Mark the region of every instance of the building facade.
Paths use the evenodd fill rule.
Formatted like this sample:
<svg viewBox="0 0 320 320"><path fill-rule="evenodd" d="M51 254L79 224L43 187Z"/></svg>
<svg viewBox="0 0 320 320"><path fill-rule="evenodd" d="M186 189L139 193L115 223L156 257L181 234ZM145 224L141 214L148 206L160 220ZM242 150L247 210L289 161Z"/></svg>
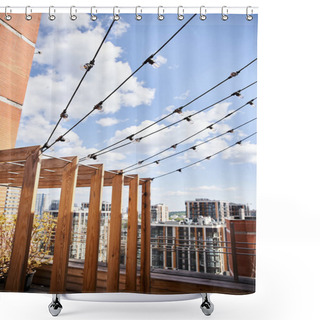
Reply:
<svg viewBox="0 0 320 320"><path fill-rule="evenodd" d="M151 222L162 222L169 221L169 213L168 206L164 204L157 204L151 206Z"/></svg>
<svg viewBox="0 0 320 320"><path fill-rule="evenodd" d="M37 194L36 199L35 210L35 214L42 216L43 212L47 209L47 194Z"/></svg>
<svg viewBox="0 0 320 320"><path fill-rule="evenodd" d="M151 223L151 253L152 257L151 266L156 269L181 270L215 274L223 274L227 267L225 250L221 245L224 241L224 226L211 224L206 225L200 224L180 224L176 222L169 222L165 223Z"/></svg>
<svg viewBox="0 0 320 320"><path fill-rule="evenodd" d="M40 21L41 14L32 14L32 20L28 22L23 14L11 14L12 18L10 21L6 21L4 13L0 13L0 41L1 45L0 56L0 144L0 150L13 148L15 147L21 114L33 59ZM6 188L0 186L0 214L4 212L7 193Z"/></svg>
<svg viewBox="0 0 320 320"><path fill-rule="evenodd" d="M192 201L185 201L186 209L186 217L195 221L197 221L200 216L206 217L210 217L218 223L225 223L225 218L230 216L229 203L227 202L202 198Z"/></svg>

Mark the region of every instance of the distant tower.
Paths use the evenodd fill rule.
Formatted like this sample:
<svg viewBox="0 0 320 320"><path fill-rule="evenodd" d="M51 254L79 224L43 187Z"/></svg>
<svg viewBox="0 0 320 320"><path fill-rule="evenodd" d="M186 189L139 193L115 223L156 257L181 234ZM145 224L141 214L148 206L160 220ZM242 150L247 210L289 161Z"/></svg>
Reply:
<svg viewBox="0 0 320 320"><path fill-rule="evenodd" d="M9 14L13 17L9 22L5 18L5 14L0 13L0 41L1 45L0 56L0 150L14 148L16 141L20 119L31 68L32 64L41 16L41 14L32 14L32 19L27 21L24 14ZM6 192L6 188L0 187L0 213L2 213L4 207Z"/></svg>

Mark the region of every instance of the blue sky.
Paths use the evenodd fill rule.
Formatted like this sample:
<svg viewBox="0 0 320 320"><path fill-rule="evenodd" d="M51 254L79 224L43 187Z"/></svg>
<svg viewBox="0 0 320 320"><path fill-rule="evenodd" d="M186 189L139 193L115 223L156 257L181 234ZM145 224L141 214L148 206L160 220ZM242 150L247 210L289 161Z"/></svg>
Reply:
<svg viewBox="0 0 320 320"><path fill-rule="evenodd" d="M206 20L201 22L198 15L154 58L161 64L157 70L146 64L133 78L105 103L102 112L95 112L69 134L65 143L57 143L48 153L58 156L77 155L81 158L133 133L188 102L244 66L257 57L257 15L250 23L241 15L230 15L226 22L222 21L220 15L208 15ZM35 55L23 110L17 146L44 144L84 72L80 66L91 60L111 22L111 15L99 15L97 22L91 22L89 16L79 14L75 23L69 19L69 15L60 14L54 22L49 21L45 15L41 22L36 49L41 50L42 55ZM158 21L156 15L144 15L142 21L136 21L135 16L123 14L112 30L96 59L95 66L88 74L68 110L69 118L62 121L52 141L63 133L104 98L148 57L154 52L191 17L186 15L184 21L178 21L175 15L167 15L163 21ZM255 209L256 169L256 135L210 160L176 173L152 181L152 203L166 203L170 210L184 210L184 201L201 197L232 202L247 203ZM195 116L193 125L185 121L143 140L99 157L97 162L104 162L107 170L121 169L160 151L200 130L256 97L256 84L243 92L244 99L233 97ZM255 132L256 120L234 132L204 145L195 151L191 150L162 162L130 173L137 173L142 177L154 177L190 164L216 152ZM255 62L238 75L184 109L184 117L218 101L255 81L257 76L257 63ZM177 152L213 137L256 117L257 100L254 107L248 105L229 118L215 126L215 131L208 130L179 146ZM180 119L181 115L176 114L141 134L148 133ZM88 189L78 193L75 201L80 202L88 198ZM171 154L173 149L152 160ZM106 201L111 197L106 194Z"/></svg>

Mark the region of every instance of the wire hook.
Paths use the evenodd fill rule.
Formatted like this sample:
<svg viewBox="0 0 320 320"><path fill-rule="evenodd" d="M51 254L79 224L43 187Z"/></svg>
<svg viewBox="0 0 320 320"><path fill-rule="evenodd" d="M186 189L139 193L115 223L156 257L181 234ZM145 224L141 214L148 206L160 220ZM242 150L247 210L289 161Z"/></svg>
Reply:
<svg viewBox="0 0 320 320"><path fill-rule="evenodd" d="M29 10L30 6L26 6L25 11L25 18L28 22L29 21L33 18L32 17L28 12L28 8ZM30 9L30 12L32 12L32 9Z"/></svg>
<svg viewBox="0 0 320 320"><path fill-rule="evenodd" d="M97 19L97 17L94 13L93 15L93 8L96 8L94 5L92 8L91 6L91 11L90 12L91 16L91 20L94 21L98 20ZM97 10L95 9L95 13L97 13Z"/></svg>
<svg viewBox="0 0 320 320"><path fill-rule="evenodd" d="M53 21L54 19L55 21L56 17L55 15L51 13L51 9L54 13L55 11L54 6L50 6L49 9L49 17L48 15L49 20Z"/></svg>
<svg viewBox="0 0 320 320"><path fill-rule="evenodd" d="M178 20L182 21L184 18L184 10L183 6L179 6L177 10ZM182 12L181 14L180 12L180 8Z"/></svg>
<svg viewBox="0 0 320 320"><path fill-rule="evenodd" d="M251 6L248 6L246 9L246 17L247 21L251 21L253 18L252 13L253 15L253 10ZM249 8L251 8L251 14L249 14Z"/></svg>
<svg viewBox="0 0 320 320"><path fill-rule="evenodd" d="M120 19L119 12L120 14L120 11L118 7L119 6L115 6L113 9L113 12L114 20L117 21ZM118 11L118 13L115 13L116 8Z"/></svg>
<svg viewBox="0 0 320 320"><path fill-rule="evenodd" d="M206 17L207 11L207 10L205 6L201 6L200 9L200 20L204 21L205 19L206 21L207 15Z"/></svg>
<svg viewBox="0 0 320 320"><path fill-rule="evenodd" d="M8 14L8 8L10 8L10 7L11 6L6 6L5 9L5 18L8 22L9 21L12 19L12 16ZM11 13L11 9L10 9L10 13Z"/></svg>
<svg viewBox="0 0 320 320"><path fill-rule="evenodd" d="M228 20L228 10L227 6L222 6L221 11L221 15L222 15L221 19L224 21ZM224 10L225 8L226 12L225 14Z"/></svg>
<svg viewBox="0 0 320 320"><path fill-rule="evenodd" d="M136 20L140 21L142 19L142 15L140 14L138 14L138 7L140 9L140 13L142 13L142 10L140 6L138 6L135 8Z"/></svg>
<svg viewBox="0 0 320 320"><path fill-rule="evenodd" d="M73 12L73 8L76 14L77 11L75 6L71 6L70 9L70 18L73 22L74 21L78 18L77 17Z"/></svg>
<svg viewBox="0 0 320 320"><path fill-rule="evenodd" d="M164 11L163 6L159 6L158 9L158 20L162 21L164 18ZM162 8L162 14L160 14L160 8Z"/></svg>

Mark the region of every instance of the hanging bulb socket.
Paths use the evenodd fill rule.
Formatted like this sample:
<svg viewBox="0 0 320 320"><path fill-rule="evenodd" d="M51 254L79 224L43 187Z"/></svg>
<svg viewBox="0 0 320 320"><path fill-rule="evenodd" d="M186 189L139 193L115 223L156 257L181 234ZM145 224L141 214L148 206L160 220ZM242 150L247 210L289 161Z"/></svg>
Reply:
<svg viewBox="0 0 320 320"><path fill-rule="evenodd" d="M147 63L151 65L153 68L158 68L161 66L157 63L156 63L154 59L153 60L154 55L152 55L144 61L144 64L148 64Z"/></svg>
<svg viewBox="0 0 320 320"><path fill-rule="evenodd" d="M238 91L233 93L232 95L238 96L237 97L242 99L244 97L241 95L241 91L240 90Z"/></svg>
<svg viewBox="0 0 320 320"><path fill-rule="evenodd" d="M229 77L230 78L236 77L239 73L239 71L235 71L237 72L231 72L231 73Z"/></svg>
<svg viewBox="0 0 320 320"><path fill-rule="evenodd" d="M66 141L64 137L62 135L60 136L56 139L57 142L62 141L60 142L65 142Z"/></svg>
<svg viewBox="0 0 320 320"><path fill-rule="evenodd" d="M178 172L182 172L182 169L177 169Z"/></svg>
<svg viewBox="0 0 320 320"><path fill-rule="evenodd" d="M139 143L142 139L142 137L134 139L134 142Z"/></svg>
<svg viewBox="0 0 320 320"><path fill-rule="evenodd" d="M255 100L252 100L248 102L248 104L254 107L255 107L255 105L253 101Z"/></svg>
<svg viewBox="0 0 320 320"><path fill-rule="evenodd" d="M230 129L232 130L227 131L227 133L233 133L234 131L234 129Z"/></svg>
<svg viewBox="0 0 320 320"><path fill-rule="evenodd" d="M138 161L138 165L140 165L145 161L142 160L140 161Z"/></svg>
<svg viewBox="0 0 320 320"><path fill-rule="evenodd" d="M65 110L60 114L60 118L67 119L68 117L68 113L67 115L66 110Z"/></svg>
<svg viewBox="0 0 320 320"><path fill-rule="evenodd" d="M183 119L192 124L193 124L193 119L192 121L191 116L188 116Z"/></svg>
<svg viewBox="0 0 320 320"><path fill-rule="evenodd" d="M99 103L94 106L94 110L97 110L101 111L103 108L103 103L101 100Z"/></svg>
<svg viewBox="0 0 320 320"><path fill-rule="evenodd" d="M176 109L175 108L174 113L181 114L182 114L182 107L180 107Z"/></svg>
<svg viewBox="0 0 320 320"><path fill-rule="evenodd" d="M159 162L161 161L157 160L153 163L159 164Z"/></svg>
<svg viewBox="0 0 320 320"><path fill-rule="evenodd" d="M134 135L134 134L131 135L126 138L129 139L131 141L135 140L133 139Z"/></svg>
<svg viewBox="0 0 320 320"><path fill-rule="evenodd" d="M239 141L235 144L240 145L241 145L242 141Z"/></svg>
<svg viewBox="0 0 320 320"><path fill-rule="evenodd" d="M194 146L189 149L191 149L195 151L196 150L196 146Z"/></svg>
<svg viewBox="0 0 320 320"><path fill-rule="evenodd" d="M207 158L206 156L206 160L210 160L211 156L208 156Z"/></svg>
<svg viewBox="0 0 320 320"><path fill-rule="evenodd" d="M88 157L90 159L97 160L97 155L93 154L89 154Z"/></svg>
<svg viewBox="0 0 320 320"><path fill-rule="evenodd" d="M175 144L171 146L171 148L176 149L177 145L178 144Z"/></svg>
<svg viewBox="0 0 320 320"><path fill-rule="evenodd" d="M94 65L95 63L94 59L93 61L92 59L90 62L83 65L83 68L88 71L90 71Z"/></svg>

